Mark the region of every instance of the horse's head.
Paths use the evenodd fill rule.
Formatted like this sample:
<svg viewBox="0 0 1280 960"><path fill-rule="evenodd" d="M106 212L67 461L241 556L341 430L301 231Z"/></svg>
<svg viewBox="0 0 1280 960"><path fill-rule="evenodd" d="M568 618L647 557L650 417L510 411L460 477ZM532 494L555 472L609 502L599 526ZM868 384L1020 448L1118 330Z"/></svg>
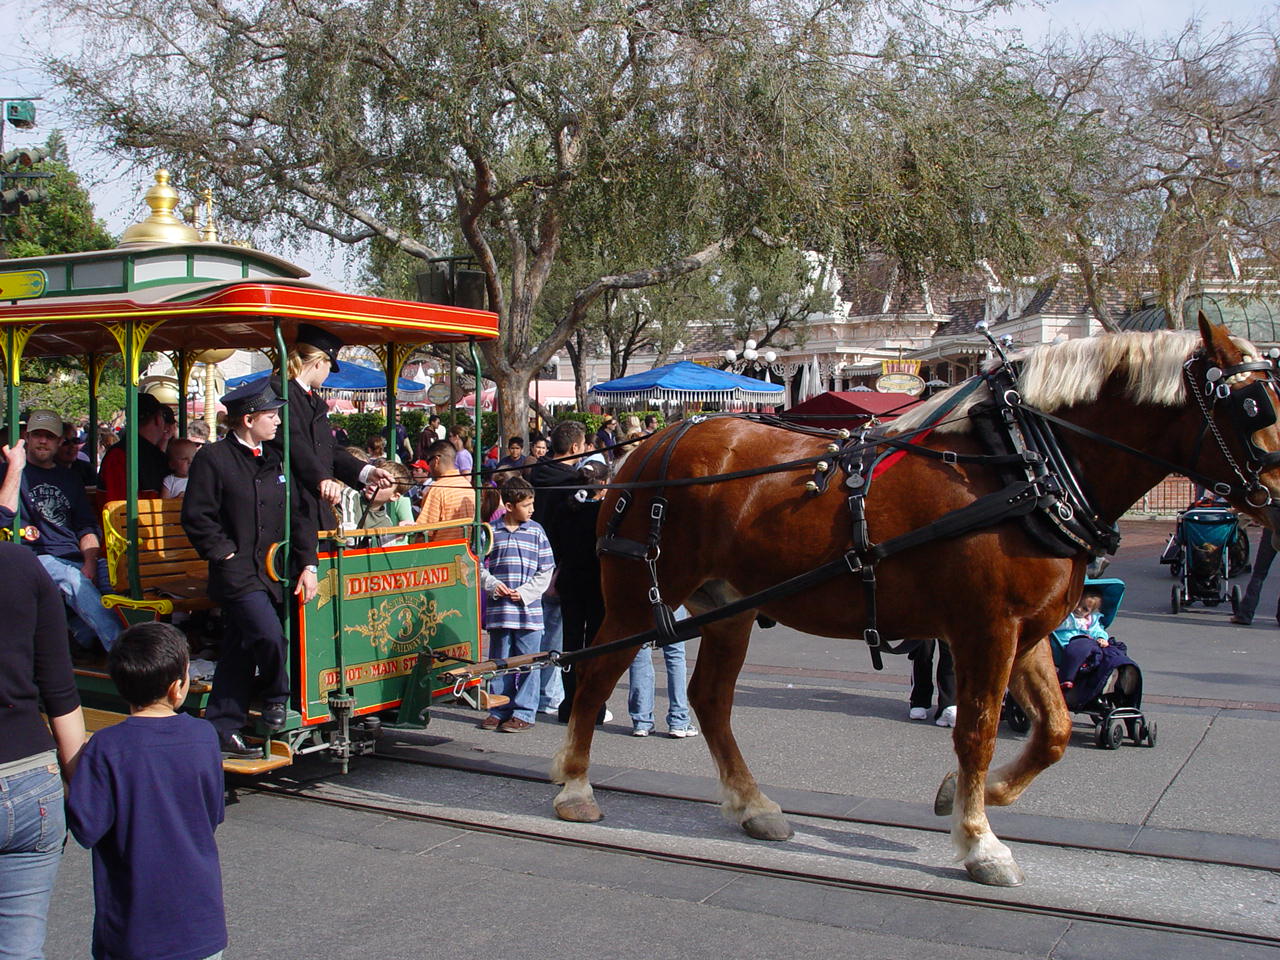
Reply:
<svg viewBox="0 0 1280 960"><path fill-rule="evenodd" d="M1221 475L1230 492L1222 486L1217 490L1247 512L1272 526L1271 512L1263 509L1280 501L1280 387L1272 359L1244 352L1223 326L1210 324L1201 312L1198 322L1203 346L1185 367L1193 406L1197 406L1205 420L1204 448L1208 472L1215 477Z"/></svg>

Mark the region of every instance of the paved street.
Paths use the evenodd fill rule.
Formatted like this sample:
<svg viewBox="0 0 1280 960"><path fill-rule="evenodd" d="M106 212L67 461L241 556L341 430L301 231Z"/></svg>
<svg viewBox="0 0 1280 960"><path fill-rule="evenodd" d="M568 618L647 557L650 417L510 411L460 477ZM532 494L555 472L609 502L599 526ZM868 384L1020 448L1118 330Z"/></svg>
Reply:
<svg viewBox="0 0 1280 960"><path fill-rule="evenodd" d="M448 957L480 950L516 957L682 957L713 952L745 957L846 956L900 958L1274 957L1272 948L1058 916L1065 909L1280 937L1280 824L1273 807L1280 790L1280 630L1272 619L1278 588L1269 584L1252 628L1230 626L1227 607L1170 614L1168 571L1155 563L1170 523L1127 524L1121 554L1109 572L1129 585L1115 628L1145 672L1145 710L1161 723L1158 747L1098 751L1082 722L1063 761L1040 777L1014 809L993 811L992 822L1028 872L1027 884L1004 897L1009 904L1045 906L1045 915L844 889L843 881L912 886L946 896L992 893L962 880L930 801L951 762L948 730L906 720L907 667L894 657L878 675L858 643L803 636L781 627L757 632L739 690L735 729L758 778L790 814L798 836L787 845L748 842L709 805L717 787L702 739L631 738L623 686L610 701L617 719L596 736L593 773L606 821L589 827L555 821L545 771L564 729L550 721L521 736L476 731L476 713L441 707L424 734L387 736L386 754L435 766L365 759L344 779L316 759L298 763L277 780L318 796L468 820L468 829L244 791L219 832L232 937L228 957L333 956L349 950L381 957ZM53 960L86 956L91 901L87 854L70 847L59 880L48 947ZM773 878L484 832L515 828L575 841L605 839L676 858L687 855L830 876L830 884ZM1020 738L1003 730L997 759L1018 747Z"/></svg>

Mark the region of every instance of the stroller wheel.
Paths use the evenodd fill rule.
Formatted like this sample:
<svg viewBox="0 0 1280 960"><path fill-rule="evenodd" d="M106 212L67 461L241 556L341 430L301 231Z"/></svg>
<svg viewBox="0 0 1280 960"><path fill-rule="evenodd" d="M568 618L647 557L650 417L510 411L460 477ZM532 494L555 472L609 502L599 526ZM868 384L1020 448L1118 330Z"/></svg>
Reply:
<svg viewBox="0 0 1280 960"><path fill-rule="evenodd" d="M1172 588L1171 595L1171 612L1176 615L1180 612L1182 605L1180 587L1176 585Z"/></svg>
<svg viewBox="0 0 1280 960"><path fill-rule="evenodd" d="M1115 750L1121 746L1125 736L1125 725L1123 720L1116 719L1110 721L1106 726L1105 742L1104 745L1106 749Z"/></svg>
<svg viewBox="0 0 1280 960"><path fill-rule="evenodd" d="M1156 745L1157 737L1157 724L1155 720L1148 720L1143 723L1143 728L1141 732L1141 742L1147 747L1152 748Z"/></svg>

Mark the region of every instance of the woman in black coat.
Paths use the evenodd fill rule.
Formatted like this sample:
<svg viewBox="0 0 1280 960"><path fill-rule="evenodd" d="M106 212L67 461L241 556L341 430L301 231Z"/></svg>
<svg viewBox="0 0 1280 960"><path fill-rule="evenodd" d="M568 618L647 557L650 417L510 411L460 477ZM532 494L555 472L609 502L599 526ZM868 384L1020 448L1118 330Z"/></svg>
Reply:
<svg viewBox="0 0 1280 960"><path fill-rule="evenodd" d="M304 323L298 328L297 342L288 355L290 467L294 504L304 530L333 529L337 524L330 506L339 503L343 487L387 486L395 481L390 474L354 457L337 443L328 416L328 404L317 392L330 373L341 369L336 355L343 343L333 333ZM299 541L294 545L301 551L303 566L316 565L316 544ZM279 458L283 456L283 438L275 437L268 443ZM272 385L278 396L282 392L278 378L273 378Z"/></svg>

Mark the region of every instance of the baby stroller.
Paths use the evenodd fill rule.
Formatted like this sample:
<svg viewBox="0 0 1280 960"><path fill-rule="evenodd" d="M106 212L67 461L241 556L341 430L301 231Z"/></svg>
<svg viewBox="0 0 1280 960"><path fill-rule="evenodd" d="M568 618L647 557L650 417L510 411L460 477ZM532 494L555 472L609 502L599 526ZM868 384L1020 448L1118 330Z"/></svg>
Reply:
<svg viewBox="0 0 1280 960"><path fill-rule="evenodd" d="M1191 603L1198 601L1207 606L1216 606L1229 599L1233 610L1237 608L1240 597L1239 586L1228 586L1229 579L1248 569L1249 544L1247 535L1239 523L1237 515L1230 508L1209 503L1205 505L1193 505L1178 516L1175 529L1161 557L1161 562L1170 565L1172 574L1180 580L1171 590L1171 610L1175 615Z"/></svg>
<svg viewBox="0 0 1280 960"><path fill-rule="evenodd" d="M1063 691L1066 705L1073 714L1089 716L1094 726L1094 741L1099 748L1118 749L1126 737L1136 744L1155 747L1157 735L1157 721L1145 717L1141 710L1142 682L1141 669L1129 658L1125 644L1110 637L1110 646L1100 649L1088 659L1076 674L1073 688ZM1085 580L1085 587L1101 591L1100 623L1108 629L1116 617L1125 591L1124 581L1114 578ZM1006 695L1004 717L1015 732L1024 733L1030 728L1029 718L1012 697ZM1060 663L1061 653L1075 631L1059 628L1049 640L1056 664Z"/></svg>

